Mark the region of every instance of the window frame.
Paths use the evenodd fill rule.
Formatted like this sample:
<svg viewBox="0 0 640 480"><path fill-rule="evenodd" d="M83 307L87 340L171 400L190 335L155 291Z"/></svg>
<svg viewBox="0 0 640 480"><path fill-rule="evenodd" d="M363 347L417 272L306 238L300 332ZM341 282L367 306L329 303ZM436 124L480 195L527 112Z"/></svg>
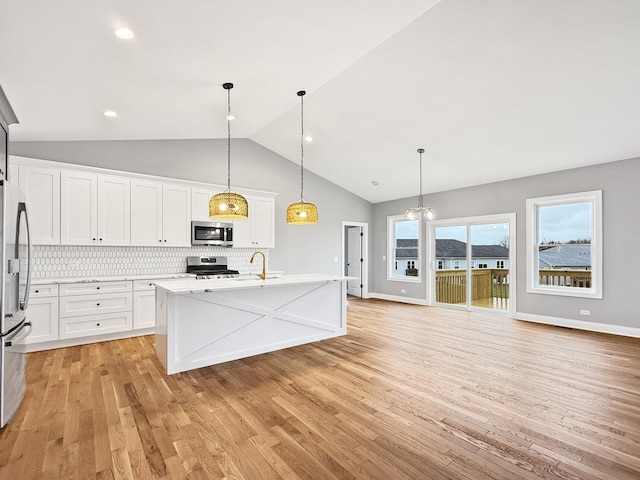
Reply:
<svg viewBox="0 0 640 480"><path fill-rule="evenodd" d="M603 235L602 204L602 190L589 191L526 199L526 219L527 237L526 246L527 268L527 293L599 299L603 299L603 260L602 239ZM538 245L539 207L579 204L577 203L591 203L591 209L591 284L591 288L565 286L545 285L539 285L539 250Z"/></svg>
<svg viewBox="0 0 640 480"><path fill-rule="evenodd" d="M421 283L423 278L422 257L422 220L420 217L415 220L409 220L403 215L387 216L387 280L414 283ZM402 221L413 221L417 222L417 239L418 243L417 250L418 256L416 260L418 267L418 276L406 276L400 277L392 275L395 269L393 267L396 261L395 254L396 247L395 228L395 224Z"/></svg>

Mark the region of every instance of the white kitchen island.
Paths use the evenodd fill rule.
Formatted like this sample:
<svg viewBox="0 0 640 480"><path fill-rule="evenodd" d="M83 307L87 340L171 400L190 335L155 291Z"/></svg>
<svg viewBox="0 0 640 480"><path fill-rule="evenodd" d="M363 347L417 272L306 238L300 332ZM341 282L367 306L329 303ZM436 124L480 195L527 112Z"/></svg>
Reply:
<svg viewBox="0 0 640 480"><path fill-rule="evenodd" d="M346 334L346 282L353 279L348 277L314 274L301 275L287 275L263 280L256 277L229 279L187 279L156 283L156 353L169 375L176 373L338 336Z"/></svg>

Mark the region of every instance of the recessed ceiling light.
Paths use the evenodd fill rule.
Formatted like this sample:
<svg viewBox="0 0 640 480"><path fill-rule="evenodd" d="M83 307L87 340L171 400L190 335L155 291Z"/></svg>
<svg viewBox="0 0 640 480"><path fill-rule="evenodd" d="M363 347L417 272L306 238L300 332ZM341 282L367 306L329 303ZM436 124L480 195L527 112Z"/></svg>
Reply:
<svg viewBox="0 0 640 480"><path fill-rule="evenodd" d="M131 39L135 36L134 32L128 28L122 27L114 30L114 34L119 38L124 39L126 40Z"/></svg>
<svg viewBox="0 0 640 480"><path fill-rule="evenodd" d="M304 137L305 141L310 142L314 141L313 140L313 137L309 136L306 136Z"/></svg>
<svg viewBox="0 0 640 480"><path fill-rule="evenodd" d="M378 186L379 184L379 182L374 180L374 181L371 182L373 186Z"/></svg>
<svg viewBox="0 0 640 480"><path fill-rule="evenodd" d="M108 110L109 111L104 111L103 114L106 117L112 118L113 117L117 117L118 113L114 111Z"/></svg>
<svg viewBox="0 0 640 480"><path fill-rule="evenodd" d="M226 118L226 120L233 121L231 120L235 120L236 117L233 115L228 115Z"/></svg>

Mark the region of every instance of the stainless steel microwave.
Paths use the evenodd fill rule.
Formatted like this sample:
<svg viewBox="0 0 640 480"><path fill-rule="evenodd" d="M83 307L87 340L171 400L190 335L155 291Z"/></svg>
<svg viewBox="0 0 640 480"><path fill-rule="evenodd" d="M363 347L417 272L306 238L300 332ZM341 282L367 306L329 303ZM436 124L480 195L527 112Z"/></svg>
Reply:
<svg viewBox="0 0 640 480"><path fill-rule="evenodd" d="M230 223L193 221L191 223L191 244L195 246L200 245L211 245L216 246L231 247L233 243L233 224Z"/></svg>

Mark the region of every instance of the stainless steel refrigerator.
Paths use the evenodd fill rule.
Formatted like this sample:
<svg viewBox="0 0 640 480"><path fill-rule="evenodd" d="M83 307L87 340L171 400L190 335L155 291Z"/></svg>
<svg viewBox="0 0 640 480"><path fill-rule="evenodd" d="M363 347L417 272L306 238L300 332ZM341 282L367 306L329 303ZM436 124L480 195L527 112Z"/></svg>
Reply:
<svg viewBox="0 0 640 480"><path fill-rule="evenodd" d="M25 195L13 185L4 180L0 180L0 234L1 246L0 261L2 276L0 289L0 428L5 426L13 417L21 404L25 390L25 368L26 356L23 346L17 345L31 333L31 324L27 319L27 311L31 271L31 250L28 219L26 206Z"/></svg>

